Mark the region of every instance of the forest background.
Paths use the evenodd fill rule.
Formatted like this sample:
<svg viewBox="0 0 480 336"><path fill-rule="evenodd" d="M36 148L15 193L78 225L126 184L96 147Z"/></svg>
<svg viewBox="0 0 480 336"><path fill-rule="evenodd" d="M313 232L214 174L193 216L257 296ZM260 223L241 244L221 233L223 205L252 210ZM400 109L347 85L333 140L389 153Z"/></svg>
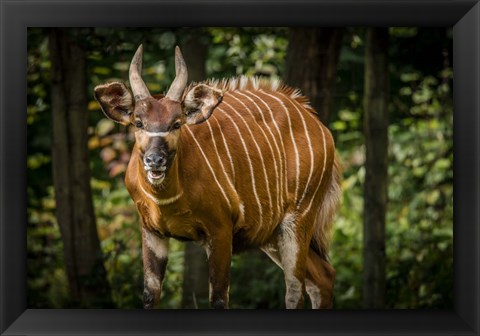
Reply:
<svg viewBox="0 0 480 336"><path fill-rule="evenodd" d="M317 109L320 117L333 133L344 168L342 204L335 221L330 259L337 272L334 308L339 309L380 308L451 308L453 304L453 187L452 28L391 27L391 28L146 28L133 29L89 28L63 29L28 28L28 104L27 117L28 169L27 284L29 308L141 308L143 287L140 220L122 180L133 143L132 130L106 119L92 96L94 86L116 78L127 83L129 62L138 45L144 44L144 79L151 92L164 92L174 77L173 48L178 44L183 50L191 80L228 77L245 74L284 79L288 84L301 88ZM230 308L284 308L284 284L282 271L259 251L250 251L233 258ZM162 308L208 308L206 257L203 251L191 243L172 242L162 297Z"/></svg>

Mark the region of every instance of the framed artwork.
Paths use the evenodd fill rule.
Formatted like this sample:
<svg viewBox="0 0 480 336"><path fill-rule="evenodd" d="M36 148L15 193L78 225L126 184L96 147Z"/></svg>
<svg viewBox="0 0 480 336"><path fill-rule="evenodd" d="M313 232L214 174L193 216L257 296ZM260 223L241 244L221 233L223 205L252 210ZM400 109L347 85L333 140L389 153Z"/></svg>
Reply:
<svg viewBox="0 0 480 336"><path fill-rule="evenodd" d="M0 181L0 218L1 260L0 289L1 293L0 328L1 335L72 334L80 335L129 334L255 335L298 334L451 334L478 335L480 328L478 317L480 293L479 252L480 227L478 207L479 201L479 139L478 134L480 111L480 4L476 1L324 1L261 1L257 2L217 1L83 1L1 1L0 74L1 78L0 153L1 158ZM453 147L454 151L453 172L453 228L454 272L453 309L441 310L412 309L374 310L308 310L296 311L274 310L162 310L64 309L31 309L27 303L27 226L27 179L25 167L27 160L26 104L27 30L36 27L102 27L108 29L126 30L130 27L242 27L453 27L453 94L454 98Z"/></svg>

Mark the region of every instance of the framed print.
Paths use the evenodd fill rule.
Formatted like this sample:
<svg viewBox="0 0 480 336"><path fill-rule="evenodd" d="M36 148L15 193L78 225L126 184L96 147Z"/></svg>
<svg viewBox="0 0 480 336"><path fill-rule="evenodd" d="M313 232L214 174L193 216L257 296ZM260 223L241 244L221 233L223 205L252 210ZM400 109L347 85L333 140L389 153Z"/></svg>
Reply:
<svg viewBox="0 0 480 336"><path fill-rule="evenodd" d="M480 263L480 228L478 207L479 201L479 161L480 89L480 4L474 0L450 1L446 0L404 1L321 1L216 1L146 1L138 2L129 0L121 1L24 1L0 0L1 37L0 42L0 109L0 155L1 159L0 178L0 237L1 241L0 288L0 331L2 335L40 335L59 334L92 335L115 334L123 335L152 334L170 335L177 334L208 335L212 334L227 335L266 335L289 334L296 335L319 334L402 334L478 335L480 331L479 315L480 283L480 275L478 267ZM251 29L267 30L272 34L255 39L257 47L287 44L286 27L292 27L300 31L304 27L322 27L334 31L340 27L374 27L401 36L408 36L417 32L417 27L437 29L450 27L445 36L450 34L444 42L450 46L445 48L443 63L439 62L443 71L440 79L431 77L425 80L413 70L402 75L402 82L407 83L399 90L404 97L411 97L418 108L428 110L429 106L421 105L426 100L434 96L437 105L453 103L453 146L451 141L444 151L448 160L441 157L440 160L424 167L412 162L410 166L413 176L418 175L434 174L434 168L440 166L445 171L449 171L451 181L446 198L453 197L453 202L449 213L453 218L453 249L451 244L452 236L451 230L446 233L439 228L436 234L449 237L450 245L441 240L431 242L445 252L444 265L440 256L433 267L439 276L445 275L446 279L438 279L444 281L446 290L452 287L451 292L438 296L434 290L430 291L423 283L433 279L419 279L415 285L418 292L422 293L416 302L389 304L396 309L383 310L377 309L363 309L353 304L351 298L361 296L356 286L348 286L348 278L343 275L348 271L354 276L359 270L342 268L342 275L336 277L342 281L340 288L344 293L337 303L337 309L320 311L312 310L293 311L280 309L262 309L266 308L280 308L284 303L284 298L273 295L266 299L259 300L255 306L256 310L234 309L245 308L239 303L230 305L231 310L222 311L205 309L185 310L173 310L169 309L153 310L131 309L142 307L142 294L144 307L149 308L154 295L147 291L143 291L143 273L147 274L150 270L146 268L142 272L140 268L126 278L121 277L135 268L129 266L132 262L140 267L142 245L131 241L141 241L141 230L132 235L135 239L106 240L102 238L102 250L108 252L111 264L106 267L123 267L117 278L109 279L110 283L114 282L112 302L100 302L101 291L91 291L91 305L72 304L75 300L69 301L65 299L67 290L62 287L69 281L70 274L52 272L48 265L53 254L44 253L42 242L35 241L39 254L32 263L31 253L32 249L31 231L26 227L32 215L25 210L30 206L31 188L27 167L37 166L49 161L49 157L39 155L32 159L27 151L31 143L26 125L31 124L32 112L28 90L37 90L35 94L44 95L54 94L55 87L46 90L40 86L30 87L37 79L32 79L32 61L28 43L31 38L36 39L39 51L42 47L51 54L55 54L55 43L48 45L45 41L57 38L57 46L63 44L61 35L44 36L50 32L44 28L69 28L62 31L72 31L81 35L83 39L100 50L106 50L102 43L115 45L117 49L109 54L99 52L88 55L88 62L97 62L94 69L90 73L89 84L92 88L87 107L96 116L90 117L88 146L104 160L96 163L89 162L91 166L105 164L111 176L123 177L130 156L121 154L129 151L122 141L111 147L99 145L102 141L109 144L119 139L119 134L131 140L134 138L132 128L140 129L152 120L138 120L125 122L125 126L115 126L110 119L121 122L127 120L118 115L125 109L110 108L97 89L111 88L106 82L132 80L132 66L129 69L130 60L136 50L132 63L138 65L139 57L144 59L144 76L151 79L155 72L162 85L156 85L146 81L150 89L154 88L160 90L170 86L169 78L178 78L179 69L175 75L173 64L179 67L183 63L179 49L174 54L176 37L182 34L194 36L193 32L205 29L218 40L231 38L226 36L234 34L236 27L248 27L245 34L253 34L257 31ZM252 52L249 60L251 67L246 70L243 63L245 59L236 63L235 55L232 50L242 48L240 38L235 42L231 42L229 52L219 47L208 55L212 58L207 65L210 74L222 73L241 74L243 70L249 74L275 77L279 74L269 66L266 57L274 58L279 63L283 61L283 57L288 57L283 51L267 55L260 52ZM230 82L221 87L210 81L208 88L202 87L202 95L192 93L196 98L186 102L190 93L184 97L175 91L180 82L175 79L170 90L165 94L176 102L183 98L182 109L186 106L193 112L192 105L205 95L211 94L195 111L201 111L201 115L186 114L188 122L192 124L201 124L212 114L204 111L206 104L218 98L217 106L221 100L228 105L231 101L218 95L226 93L226 87L238 85ZM430 146L438 146L443 140L442 130L446 130L451 135L451 116L435 115L421 127L437 130L438 141L431 140ZM106 185L101 179L95 179L90 183L98 200L105 198L103 205L106 209L111 202L128 202L134 205L124 188L112 197L98 191ZM333 132L335 137L348 127L359 127L360 113L344 108L341 113L343 119L334 121ZM150 47L146 44L137 49L137 41L126 43L121 38L139 32L140 40L149 34L159 33L160 38L152 40L160 46ZM71 71L82 67L87 56L75 51L66 57L59 52L58 57L64 57L64 68L75 63ZM169 301L167 308L178 307L180 301L186 298L173 294L181 285L167 285L164 290ZM359 46L363 47L364 41L352 34L351 49L346 57L351 61L363 64L353 50ZM41 77L41 72L55 66L50 64L46 65L40 50L35 59L36 72L33 76ZM408 133L410 123L416 122L425 116L411 109L408 113L411 118L401 124L403 134ZM434 190L424 195L425 200L433 209L443 198L443 194ZM134 230L120 223L113 223L110 228L107 224L101 225L98 233L104 237L112 233L112 227L116 227L120 230ZM140 96L149 98L148 88L142 81L133 86L135 100L141 100ZM174 125L167 129L144 130L151 137L165 137L174 133ZM118 246L128 245L137 255L133 258L127 258ZM54 202L52 194L62 192L51 187L42 201L43 203ZM364 161L362 156L356 180L349 179L348 183L363 183L363 173L360 168ZM389 262L398 264L406 273L411 265L400 258ZM54 121L45 122L42 127L51 127L54 133L63 127ZM280 149L275 150L275 143L267 141L273 157L282 157ZM242 292L239 286L232 286L237 296L246 295L250 298L259 294ZM239 104L255 106L259 109L260 100L246 97L250 103L242 103L237 96ZM418 249L422 254L416 259L420 264L426 260L423 254L436 253L420 247ZM348 91L344 98L357 103L363 99ZM153 63L152 56L159 52L169 61ZM192 305L196 308L207 308L208 298L204 307L192 294ZM399 288L406 283L400 279L395 284L409 299L408 292L409 288ZM263 269L263 264L250 264L242 267L256 271ZM169 231L167 236L163 231L161 237L186 238L181 234ZM67 173L74 168L65 164L53 168ZM61 263L76 263L81 261L70 259L66 250ZM48 279L50 288L58 286L57 290L46 290L42 293L44 279ZM278 270L268 274L273 279L283 279L283 274ZM224 301L209 298L213 306L226 306ZM221 72L223 63L234 62L231 70ZM333 261L342 258L339 251L345 252L350 245L346 245L343 250L339 247ZM439 212L432 215L437 221L449 221ZM29 275L36 272L43 275L36 278L37 283L33 285ZM150 177L155 179L162 174L145 168ZM452 267L451 256L453 250L453 272L441 273L442 268ZM410 242L415 242L419 245L432 240L428 237L417 241L411 238ZM42 111L45 107L38 101L34 103L36 111ZM111 57L109 68L100 61L104 57ZM169 198L167 202L175 202L183 192ZM275 133L273 127L263 132L263 137L268 140L267 132ZM414 135L403 139L403 145L414 140ZM400 45L397 51L398 55L407 55L401 51L407 45ZM225 137L222 133L226 150L225 157L230 155ZM449 121L444 128L439 127L445 116ZM170 250L182 256L177 247L170 245ZM187 66L189 66L189 51L184 50ZM174 34L162 27L177 27ZM429 63L428 56L418 62L424 65ZM239 204L239 213L244 216L243 202ZM91 36L92 28L87 27L95 27L98 38ZM109 211L120 213L119 208L108 207ZM449 95L449 101L441 100L446 91ZM161 242L148 240L149 243L158 247ZM315 295L310 295L307 287L313 307L315 303ZM297 99L296 93L288 91L293 100ZM415 189L408 197L424 191ZM118 135L106 136L113 130L117 130ZM124 32L112 38L112 31ZM434 47L435 41L425 42L429 47ZM277 172L278 168L274 162L271 172ZM243 83L239 80L238 86L249 87L247 83ZM265 172L265 179L267 179L267 170L260 154ZM218 54L229 54L227 61ZM262 214L260 202L257 195L260 217ZM141 285L122 286L126 283L137 283ZM212 183L222 189L216 178ZM222 171L228 171L229 167L222 164ZM401 27L396 30L389 30L384 27ZM242 281L248 281L249 275L243 275ZM229 130L240 132L237 125ZM60 76L53 79L57 82L64 80ZM229 160L234 170L232 159L223 161L228 165ZM60 241L58 230L53 235ZM279 185L280 181L273 181L271 185ZM143 216L139 207L139 213L131 216ZM240 261L236 261L239 270L242 266ZM304 143L306 148L311 145L310 141ZM92 96L95 85L95 95L96 103ZM269 282L267 277L258 282ZM191 235L200 235L200 229ZM128 88L119 84L117 89ZM357 75L353 72L347 76L355 77ZM408 213L409 209L402 209L398 210ZM96 138L92 134L103 133ZM264 188L270 188L268 180ZM423 233L427 236L431 233L427 230ZM93 307L105 309L81 309ZM299 36L298 44L304 43ZM419 220L418 226L426 225ZM254 83L250 86L257 88L258 84ZM220 157L216 144L214 149ZM397 279L403 275L399 270ZM228 32L225 27L234 27ZM198 87L187 87L193 91ZM147 153L150 148L140 150ZM301 164L297 154L297 165ZM109 119L104 118L101 109ZM240 115L239 124L244 119ZM130 113L126 118L136 115ZM200 150L206 160L205 152ZM309 181L314 174L310 172ZM127 309L108 309L114 307ZM86 213L92 209L83 209ZM399 226L402 220L399 214ZM42 134L49 134L49 129ZM106 269L99 269L100 274ZM35 217L43 214L35 213ZM161 259L166 257L155 255ZM397 244L402 244L399 238ZM136 27L135 31L129 27ZM141 76L141 62L139 66ZM453 89L449 89L452 82ZM287 294L287 308L289 298ZM166 271L156 270L161 273ZM124 293L136 293L130 295Z"/></svg>

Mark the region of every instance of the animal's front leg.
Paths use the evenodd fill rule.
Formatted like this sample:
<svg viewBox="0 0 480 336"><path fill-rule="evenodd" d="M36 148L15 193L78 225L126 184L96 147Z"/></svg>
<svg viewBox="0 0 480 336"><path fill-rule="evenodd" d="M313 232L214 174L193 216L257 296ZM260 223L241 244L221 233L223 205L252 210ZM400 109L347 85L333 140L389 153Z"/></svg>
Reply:
<svg viewBox="0 0 480 336"><path fill-rule="evenodd" d="M228 235L211 239L208 249L207 250L209 269L210 299L210 304L213 309L228 309L230 274L230 267L232 252L232 244L231 235Z"/></svg>
<svg viewBox="0 0 480 336"><path fill-rule="evenodd" d="M142 250L143 258L144 280L143 305L145 309L152 309L159 306L161 292L161 288L165 273L168 257L168 238L162 238L153 232L143 227L142 232Z"/></svg>

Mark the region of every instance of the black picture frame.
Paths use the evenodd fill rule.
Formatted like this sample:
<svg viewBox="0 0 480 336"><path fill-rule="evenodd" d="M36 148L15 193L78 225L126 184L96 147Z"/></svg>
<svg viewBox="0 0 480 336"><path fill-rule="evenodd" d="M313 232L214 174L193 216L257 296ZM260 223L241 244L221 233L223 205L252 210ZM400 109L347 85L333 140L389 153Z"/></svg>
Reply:
<svg viewBox="0 0 480 336"><path fill-rule="evenodd" d="M480 261L479 197L480 83L480 4L473 0L366 0L348 0L220 1L215 0L159 1L110 0L94 1L0 0L1 37L0 42L0 158L0 258L0 332L4 335L141 335L145 334L240 335L389 334L434 335L479 335ZM93 26L116 27L183 26L453 26L454 38L454 221L454 310L328 311L212 311L73 310L26 310L26 83L27 27L72 27Z"/></svg>

